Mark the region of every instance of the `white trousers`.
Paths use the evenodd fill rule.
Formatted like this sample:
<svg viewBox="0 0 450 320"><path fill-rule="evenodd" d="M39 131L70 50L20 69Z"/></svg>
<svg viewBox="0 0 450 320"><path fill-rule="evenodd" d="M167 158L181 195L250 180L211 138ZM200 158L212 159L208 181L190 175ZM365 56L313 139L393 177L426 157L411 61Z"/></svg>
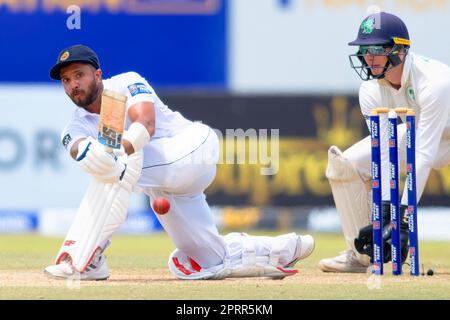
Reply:
<svg viewBox="0 0 450 320"><path fill-rule="evenodd" d="M172 137L157 139L149 143L144 152L144 166L139 184L150 198L150 204L156 197L164 197L168 199L171 207L168 213L164 215L155 214L177 248L188 256L195 260L201 267L208 268L220 265L227 256L231 258L240 256L243 249L242 241L234 237L222 237L217 230L212 213L206 201L204 190L213 182L216 172L216 165L219 158L219 141L214 131L206 125L199 123L194 123L181 133ZM276 237L264 237L250 236L255 248L256 255L268 255ZM297 241L295 234L285 238L280 261L287 264L294 255Z"/></svg>

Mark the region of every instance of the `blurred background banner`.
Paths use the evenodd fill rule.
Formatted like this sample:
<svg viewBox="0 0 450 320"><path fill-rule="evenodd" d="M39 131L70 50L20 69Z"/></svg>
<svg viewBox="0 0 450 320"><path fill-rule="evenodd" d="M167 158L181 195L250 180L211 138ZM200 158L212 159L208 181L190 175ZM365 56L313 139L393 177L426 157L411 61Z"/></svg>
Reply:
<svg viewBox="0 0 450 320"><path fill-rule="evenodd" d="M215 181L206 192L219 226L225 228L302 228L325 231L340 230L329 185L325 177L328 148L333 144L345 149L369 133L360 113L357 93L361 81L349 66L348 55L354 51L346 44L355 38L360 24L372 4L398 15L407 23L414 51L450 64L450 44L441 38L450 27L450 0L429 1L417 0L342 1L318 0L63 0L0 0L0 150L0 232L40 231L46 234L64 233L90 181L61 148L60 133L75 108L58 82L51 81L48 74L60 51L71 44L81 43L90 46L98 53L105 78L124 72L135 71L145 77L167 105L190 119L203 121L221 133L223 149L235 140L226 137L227 130L279 131L276 175L262 175L263 164L219 164ZM450 219L450 167L431 173L420 209L444 208L430 213ZM143 233L160 229L144 196L136 194L131 203L129 225L121 229L125 233ZM441 227L450 224L441 220Z"/></svg>
<svg viewBox="0 0 450 320"><path fill-rule="evenodd" d="M356 1L330 0L94 0L0 0L0 31L1 67L0 82L49 82L48 67L54 62L59 51L72 44L83 43L97 51L106 77L122 72L133 70L142 74L159 88L206 88L248 93L288 92L301 93L354 93L361 81L349 67L348 55L353 50L346 45L355 38L360 24L370 8L379 8L398 14L409 27L413 51L446 61L450 58L450 45L442 41L442 32L450 28L450 0L429 1L419 0L360 0Z"/></svg>
<svg viewBox="0 0 450 320"><path fill-rule="evenodd" d="M194 87L198 86L224 89L226 84L226 27L227 7L222 0L203 0L125 1L121 0L65 1L36 0L26 1L0 1L0 46L2 59L0 61L0 82L49 82L49 67L55 62L59 52L70 45L81 43L90 46L99 55L102 69L106 78L122 72L135 71L144 75L157 87Z"/></svg>
<svg viewBox="0 0 450 320"><path fill-rule="evenodd" d="M184 94L171 94L164 97L165 101L190 119L201 120L222 133L222 149L224 153L227 145L237 145L237 139L226 139L226 129L233 128L248 131L253 128L270 130L279 128L279 157L278 172L274 175L261 175L261 167L268 167L262 161L252 165L247 159L246 164L219 164L215 181L208 190L209 201L219 205L256 206L279 206L284 207L307 206L330 206L334 204L329 183L325 175L329 146L335 145L344 150L369 134L367 126L361 115L357 95L316 95L312 94L288 95ZM434 170L430 174L425 193L421 201L421 206L443 206L450 205L450 166L438 171ZM251 157L250 139L246 139L247 152ZM402 187L406 177L402 175Z"/></svg>
<svg viewBox="0 0 450 320"><path fill-rule="evenodd" d="M450 29L450 0L245 0L231 0L229 8L229 55L230 63L229 83L231 90L239 92L247 92L332 93L353 93L359 88L360 80L349 66L348 54L355 50L346 44L355 39L361 22L368 15L368 11L379 8L400 16L407 26L411 37L413 51L450 63L450 44L442 41L442 31Z"/></svg>

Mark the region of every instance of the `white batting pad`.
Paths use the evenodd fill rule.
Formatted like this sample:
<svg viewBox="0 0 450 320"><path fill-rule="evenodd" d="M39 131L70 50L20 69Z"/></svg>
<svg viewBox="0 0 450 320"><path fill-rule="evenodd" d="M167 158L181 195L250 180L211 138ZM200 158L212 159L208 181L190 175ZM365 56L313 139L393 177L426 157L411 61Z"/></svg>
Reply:
<svg viewBox="0 0 450 320"><path fill-rule="evenodd" d="M356 250L354 244L354 240L358 235L361 228L370 224L372 219L371 216L371 188L370 181L364 182L349 160L344 157L342 152L335 146L331 146L328 152L328 165L326 171L326 176L329 180L337 211L340 217L344 236L349 248L354 251L361 263L365 265L369 265L369 258L365 255L360 255Z"/></svg>
<svg viewBox="0 0 450 320"><path fill-rule="evenodd" d="M267 253L263 254L256 249L257 243L262 238L250 236L244 233L230 233L223 237L229 250L221 265L209 268L203 268L195 261L180 250L177 249L170 255L168 263L169 269L177 278L185 280L198 280L203 279L220 280L226 278L265 277L277 279L297 274L298 270L289 267L285 267L280 261L281 256L286 254L285 248L288 243L288 237L296 238L295 234L291 234L274 237L265 237L266 239L271 238L270 241L265 241L267 246Z"/></svg>
<svg viewBox="0 0 450 320"><path fill-rule="evenodd" d="M98 250L102 251L112 235L126 219L130 197L133 189L139 178L142 169L143 157L142 149L128 157L127 169L121 182L107 184L98 182L93 178L76 214L75 218L59 252L56 259L56 264L59 264L62 260L70 259L75 270L82 273L86 269Z"/></svg>

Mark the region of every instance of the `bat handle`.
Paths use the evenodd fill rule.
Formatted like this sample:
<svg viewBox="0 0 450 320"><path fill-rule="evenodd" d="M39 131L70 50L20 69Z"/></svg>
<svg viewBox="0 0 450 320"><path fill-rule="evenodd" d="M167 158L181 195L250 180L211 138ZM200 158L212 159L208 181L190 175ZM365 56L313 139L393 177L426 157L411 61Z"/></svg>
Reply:
<svg viewBox="0 0 450 320"><path fill-rule="evenodd" d="M113 155L115 155L113 149L110 147L104 146L105 151L110 154Z"/></svg>
<svg viewBox="0 0 450 320"><path fill-rule="evenodd" d="M121 155L123 154L120 149L116 149L106 146L104 146L106 152L110 154L116 159Z"/></svg>

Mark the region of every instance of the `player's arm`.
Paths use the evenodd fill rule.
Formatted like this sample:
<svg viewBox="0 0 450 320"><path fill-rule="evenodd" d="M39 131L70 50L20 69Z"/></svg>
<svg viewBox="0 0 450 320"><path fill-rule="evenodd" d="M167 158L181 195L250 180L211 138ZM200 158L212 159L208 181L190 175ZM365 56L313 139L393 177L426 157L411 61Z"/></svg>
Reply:
<svg viewBox="0 0 450 320"><path fill-rule="evenodd" d="M90 136L89 126L84 122L79 119L72 119L69 123L63 130L61 134L61 142L64 148L70 155L75 161L79 150L80 143L88 137Z"/></svg>
<svg viewBox="0 0 450 320"><path fill-rule="evenodd" d="M77 158L79 143L80 143L87 138L81 138L74 142L70 150L70 154L73 159L76 160Z"/></svg>
<svg viewBox="0 0 450 320"><path fill-rule="evenodd" d="M363 116L370 133L370 117L371 113L374 109L382 106L381 99L380 91L374 83L367 82L363 82L360 87L359 92L359 101L361 112ZM382 132L384 131L379 130Z"/></svg>
<svg viewBox="0 0 450 320"><path fill-rule="evenodd" d="M427 86L423 91L418 101L422 108L416 131L417 135L416 140L416 170L417 192L417 200L419 201L425 188L428 177L435 159L450 112L450 81L446 81ZM405 187L402 199L402 204L407 204L407 188Z"/></svg>
<svg viewBox="0 0 450 320"><path fill-rule="evenodd" d="M155 115L154 104L149 101L144 101L133 104L128 110L128 117L132 123L128 131L125 135L122 143L125 150L128 155L130 155L134 153L136 149L140 149L148 142L155 132Z"/></svg>

